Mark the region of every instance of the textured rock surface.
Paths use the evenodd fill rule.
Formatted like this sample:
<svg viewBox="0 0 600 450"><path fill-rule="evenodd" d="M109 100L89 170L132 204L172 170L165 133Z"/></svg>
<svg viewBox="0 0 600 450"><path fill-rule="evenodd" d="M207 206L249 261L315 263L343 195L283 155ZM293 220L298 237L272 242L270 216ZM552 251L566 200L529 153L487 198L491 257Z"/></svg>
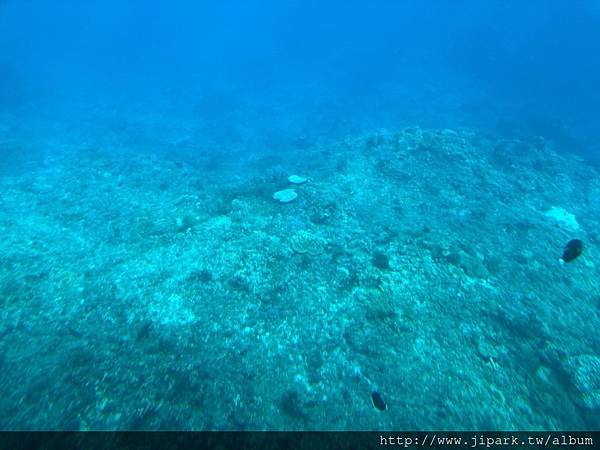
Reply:
<svg viewBox="0 0 600 450"><path fill-rule="evenodd" d="M566 369L571 375L576 392L576 400L584 407L596 411L600 411L600 357L593 355L582 355L570 358L566 365Z"/></svg>

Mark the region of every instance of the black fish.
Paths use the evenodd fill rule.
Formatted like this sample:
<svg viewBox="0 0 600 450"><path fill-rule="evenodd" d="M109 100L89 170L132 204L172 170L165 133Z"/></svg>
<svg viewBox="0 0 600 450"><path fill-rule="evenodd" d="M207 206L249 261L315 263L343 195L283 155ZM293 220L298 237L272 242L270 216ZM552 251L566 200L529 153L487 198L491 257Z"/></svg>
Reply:
<svg viewBox="0 0 600 450"><path fill-rule="evenodd" d="M375 408L376 408L381 411L384 411L387 407L385 402L382 396L379 392L373 390L372 395L372 402Z"/></svg>
<svg viewBox="0 0 600 450"><path fill-rule="evenodd" d="M566 262L570 262L574 260L581 255L584 249L584 245L582 241L578 239L571 239L567 244L564 249L563 254L559 261L562 265Z"/></svg>

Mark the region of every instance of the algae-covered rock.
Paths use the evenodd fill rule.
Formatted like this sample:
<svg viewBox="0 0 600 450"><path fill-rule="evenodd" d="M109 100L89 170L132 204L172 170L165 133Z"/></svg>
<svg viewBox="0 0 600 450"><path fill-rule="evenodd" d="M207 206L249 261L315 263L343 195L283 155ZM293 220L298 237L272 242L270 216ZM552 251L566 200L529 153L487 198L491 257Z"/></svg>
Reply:
<svg viewBox="0 0 600 450"><path fill-rule="evenodd" d="M581 406L594 411L600 411L600 358L593 355L580 355L568 359L565 368L571 375L577 396L576 400Z"/></svg>
<svg viewBox="0 0 600 450"><path fill-rule="evenodd" d="M312 256L316 256L322 254L327 243L326 240L321 237L304 230L301 230L294 235L291 239L291 246L294 252L301 254L308 254Z"/></svg>
<svg viewBox="0 0 600 450"><path fill-rule="evenodd" d="M575 215L571 213L560 207L553 206L553 207L544 213L544 215L553 219L561 226L566 229L572 231L578 231L580 228L580 226Z"/></svg>

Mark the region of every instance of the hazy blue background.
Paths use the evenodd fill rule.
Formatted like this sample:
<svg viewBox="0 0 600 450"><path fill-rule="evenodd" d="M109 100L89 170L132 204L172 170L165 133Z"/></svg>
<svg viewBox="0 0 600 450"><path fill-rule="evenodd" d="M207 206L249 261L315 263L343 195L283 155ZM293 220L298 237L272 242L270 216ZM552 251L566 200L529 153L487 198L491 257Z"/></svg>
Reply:
<svg viewBox="0 0 600 450"><path fill-rule="evenodd" d="M0 107L3 111L28 106L56 118L112 110L126 113L177 111L196 115L199 120L213 119L213 128L243 121L247 127L274 134L330 134L358 130L411 124L446 127L467 126L510 135L544 135L569 149L599 153L600 85L600 1L357 1L243 1L197 2L177 0L172 2L144 1L5 0L0 2ZM254 114L239 115L240 107Z"/></svg>

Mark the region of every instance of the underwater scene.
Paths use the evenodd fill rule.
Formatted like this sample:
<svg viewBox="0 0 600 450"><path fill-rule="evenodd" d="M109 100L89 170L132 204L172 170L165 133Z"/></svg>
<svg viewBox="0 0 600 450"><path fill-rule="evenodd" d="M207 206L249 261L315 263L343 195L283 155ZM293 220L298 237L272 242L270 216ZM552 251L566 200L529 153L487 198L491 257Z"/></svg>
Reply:
<svg viewBox="0 0 600 450"><path fill-rule="evenodd" d="M600 430L600 1L358 0L219 1L0 0L0 430Z"/></svg>

